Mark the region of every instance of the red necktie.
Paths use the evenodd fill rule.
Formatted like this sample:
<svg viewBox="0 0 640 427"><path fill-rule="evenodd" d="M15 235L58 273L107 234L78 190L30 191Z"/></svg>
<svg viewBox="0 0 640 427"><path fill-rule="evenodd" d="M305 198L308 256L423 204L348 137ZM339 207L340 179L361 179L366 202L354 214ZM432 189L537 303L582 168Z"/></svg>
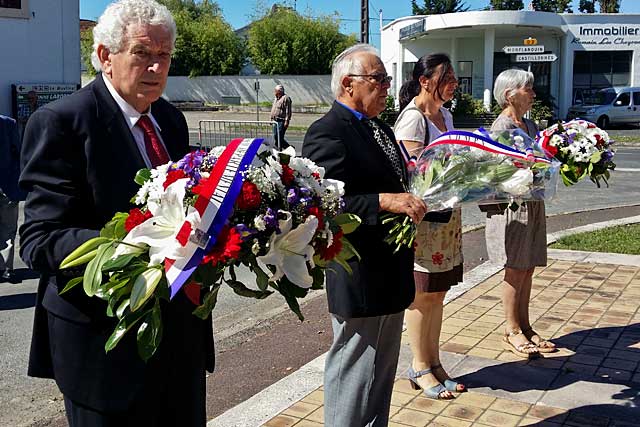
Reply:
<svg viewBox="0 0 640 427"><path fill-rule="evenodd" d="M156 167L167 163L170 159L167 152L156 133L155 128L149 117L146 115L142 115L136 124L138 126L143 130L144 136L145 148L152 167Z"/></svg>

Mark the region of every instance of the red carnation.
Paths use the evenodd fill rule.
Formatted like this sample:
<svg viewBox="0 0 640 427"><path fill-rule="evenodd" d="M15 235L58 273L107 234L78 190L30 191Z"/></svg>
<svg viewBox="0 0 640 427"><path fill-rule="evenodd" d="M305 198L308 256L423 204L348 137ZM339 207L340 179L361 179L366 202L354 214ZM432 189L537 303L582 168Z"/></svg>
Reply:
<svg viewBox="0 0 640 427"><path fill-rule="evenodd" d="M198 184L192 187L191 191L195 194L200 195L204 192L203 190L206 185L208 178L201 178L198 183Z"/></svg>
<svg viewBox="0 0 640 427"><path fill-rule="evenodd" d="M324 215L322 211L319 207L315 206L308 208L308 214L311 215L315 216L318 220L318 225L317 230L320 231L324 229L325 227L323 219L324 219Z"/></svg>
<svg viewBox="0 0 640 427"><path fill-rule="evenodd" d="M282 165L282 181L286 187L293 183L294 179L294 172L292 168L287 165L283 164Z"/></svg>
<svg viewBox="0 0 640 427"><path fill-rule="evenodd" d="M124 225L127 232L130 232L133 228L142 223L153 216L148 210L143 213L140 208L131 209L127 218Z"/></svg>
<svg viewBox="0 0 640 427"><path fill-rule="evenodd" d="M167 174L167 175L163 184L163 188L165 189L170 185L176 181L180 179L185 178L187 177L183 170L181 169L176 169L174 170L170 170Z"/></svg>
<svg viewBox="0 0 640 427"><path fill-rule="evenodd" d="M321 258L325 260L331 260L337 256L341 252L343 247L342 238L344 233L341 229L333 235L333 240L331 246L321 249Z"/></svg>
<svg viewBox="0 0 640 427"><path fill-rule="evenodd" d="M225 263L231 260L236 260L239 256L241 251L242 239L240 233L233 227L225 226L219 234L215 245L209 254L205 255L202 262L205 263L211 263L214 267L219 263Z"/></svg>
<svg viewBox="0 0 640 427"><path fill-rule="evenodd" d="M240 194L236 200L236 205L238 209L243 210L253 210L257 209L260 205L261 201L261 196L260 192L255 184L247 181L244 181L242 187Z"/></svg>

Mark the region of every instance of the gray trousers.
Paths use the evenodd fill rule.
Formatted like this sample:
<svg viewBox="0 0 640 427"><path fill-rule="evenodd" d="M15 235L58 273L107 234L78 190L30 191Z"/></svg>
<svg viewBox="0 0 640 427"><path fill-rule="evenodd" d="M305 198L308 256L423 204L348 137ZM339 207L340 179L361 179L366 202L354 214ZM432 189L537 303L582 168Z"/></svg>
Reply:
<svg viewBox="0 0 640 427"><path fill-rule="evenodd" d="M0 190L0 274L6 270L12 270L14 266L14 248L17 229L19 203L9 200Z"/></svg>
<svg viewBox="0 0 640 427"><path fill-rule="evenodd" d="M377 317L355 318L343 318L331 314L334 338L332 346L326 356L324 384L324 415L325 427L380 427L388 424L392 390L398 361L404 312Z"/></svg>

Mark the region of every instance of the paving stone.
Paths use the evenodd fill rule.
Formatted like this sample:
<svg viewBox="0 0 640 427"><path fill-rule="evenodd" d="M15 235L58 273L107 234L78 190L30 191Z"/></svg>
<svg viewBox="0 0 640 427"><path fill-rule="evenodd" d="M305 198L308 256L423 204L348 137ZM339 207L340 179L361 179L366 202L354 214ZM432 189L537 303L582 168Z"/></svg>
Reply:
<svg viewBox="0 0 640 427"><path fill-rule="evenodd" d="M319 423L311 420L303 419L305 420L301 420L299 423L295 424L295 427L323 427L324 424L323 423Z"/></svg>
<svg viewBox="0 0 640 427"><path fill-rule="evenodd" d="M291 427L301 420L298 418L292 417L284 415L278 415L263 425L266 427Z"/></svg>
<svg viewBox="0 0 640 427"><path fill-rule="evenodd" d="M516 427L520 421L520 417L518 416L495 411L489 409L482 414L478 421L486 424L494 426L509 427Z"/></svg>
<svg viewBox="0 0 640 427"><path fill-rule="evenodd" d="M462 404L452 403L445 408L440 415L457 418L463 419L469 421L475 421L482 413L484 409L468 404Z"/></svg>
<svg viewBox="0 0 640 427"><path fill-rule="evenodd" d="M528 417L534 418L542 420L553 420L554 422L561 423L568 417L567 410L559 408L537 404L533 405L527 414L527 418Z"/></svg>
<svg viewBox="0 0 640 427"><path fill-rule="evenodd" d="M299 418L303 418L305 417L318 408L318 405L300 401L295 403L281 413L284 415L287 415Z"/></svg>
<svg viewBox="0 0 640 427"><path fill-rule="evenodd" d="M533 418L529 418L527 417L522 420L518 425L520 427L520 426L543 427L560 427L562 424L537 419Z"/></svg>
<svg viewBox="0 0 640 427"><path fill-rule="evenodd" d="M467 392L459 395L456 399L456 403L462 405L466 405L484 409L488 408L495 400L496 398L487 394L483 394L476 392Z"/></svg>
<svg viewBox="0 0 640 427"><path fill-rule="evenodd" d="M419 397L411 401L407 406L407 408L413 409L429 413L435 415L439 414L448 406L448 402L444 401L437 400L424 397Z"/></svg>
<svg viewBox="0 0 640 427"><path fill-rule="evenodd" d="M429 422L433 419L433 415L425 412L409 409L404 408L394 415L392 419L393 421L408 425L410 426L423 427L429 424Z"/></svg>
<svg viewBox="0 0 640 427"><path fill-rule="evenodd" d="M324 423L324 408L325 407L321 406L313 412L306 417L305 419L313 421L320 423Z"/></svg>
<svg viewBox="0 0 640 427"><path fill-rule="evenodd" d="M630 380L633 372L619 369L603 368L602 367L597 370L595 376L599 377L613 380L617 382L626 381Z"/></svg>
<svg viewBox="0 0 640 427"><path fill-rule="evenodd" d="M471 422L453 418L442 416L438 416L428 425L431 427L467 427L471 426Z"/></svg>
<svg viewBox="0 0 640 427"><path fill-rule="evenodd" d="M490 407L489 409L510 414L515 415L521 416L527 413L531 407L529 404L512 400L504 399L496 399Z"/></svg>
<svg viewBox="0 0 640 427"><path fill-rule="evenodd" d="M635 370L638 365L636 361L619 359L619 358L608 357L603 360L602 366L607 368L620 369L624 370L631 371Z"/></svg>

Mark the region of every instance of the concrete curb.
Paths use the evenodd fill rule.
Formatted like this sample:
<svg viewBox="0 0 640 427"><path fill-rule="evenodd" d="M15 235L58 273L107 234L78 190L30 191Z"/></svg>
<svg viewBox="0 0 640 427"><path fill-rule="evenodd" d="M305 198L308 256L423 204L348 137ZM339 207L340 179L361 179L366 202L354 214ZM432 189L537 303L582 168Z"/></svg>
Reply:
<svg viewBox="0 0 640 427"><path fill-rule="evenodd" d="M259 427L278 414L323 384L323 378L325 353L302 367L288 376L275 383L238 405L228 410L216 418L207 422L207 427ZM582 262L614 264L640 266L640 256L604 253L598 253L549 249L549 258ZM487 261L465 274L465 281L453 288L446 296L445 305L461 296L501 270L503 266ZM555 242L560 238L568 235L592 231L615 226L631 224L640 222L640 216L626 218L591 224L546 235L548 244Z"/></svg>

